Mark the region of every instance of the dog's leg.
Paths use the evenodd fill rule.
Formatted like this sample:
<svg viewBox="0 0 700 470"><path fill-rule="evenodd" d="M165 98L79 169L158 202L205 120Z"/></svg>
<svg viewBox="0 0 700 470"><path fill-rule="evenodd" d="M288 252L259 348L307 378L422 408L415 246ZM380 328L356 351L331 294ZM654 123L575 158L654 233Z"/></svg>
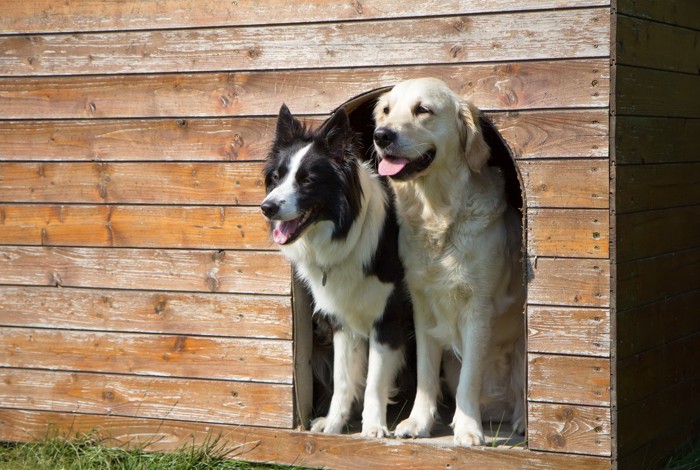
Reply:
<svg viewBox="0 0 700 470"><path fill-rule="evenodd" d="M395 435L404 438L429 437L437 412L437 401L440 385L439 373L442 349L438 342L429 334L422 314L417 313L414 317L416 328L417 376L417 388L415 401L410 416L396 426ZM413 307L418 308L417 302Z"/></svg>
<svg viewBox="0 0 700 470"><path fill-rule="evenodd" d="M353 402L362 395L361 394L366 366L367 342L353 335L345 329L340 329L335 332L333 339L334 347L334 368L333 375L334 381L333 394L327 416L315 419L312 423L311 430L316 432L333 433L341 433L350 416Z"/></svg>
<svg viewBox="0 0 700 470"><path fill-rule="evenodd" d="M480 302L476 299L471 299L462 315L461 323L462 341L462 362L456 396L456 409L452 425L454 429L454 440L456 444L465 446L484 445L484 440L480 409L480 396L481 392L484 360L491 334L491 319L493 307L489 301Z"/></svg>
<svg viewBox="0 0 700 470"><path fill-rule="evenodd" d="M513 430L519 434L525 434L525 342L524 335L518 340L514 346L513 360L511 366L511 375L510 382L511 390L514 400L514 408L511 420Z"/></svg>
<svg viewBox="0 0 700 470"><path fill-rule="evenodd" d="M362 435L368 437L384 437L390 435L386 422L386 411L388 402L397 373L403 364L403 350L392 348L388 345L378 342L374 331L369 344L369 360L362 418Z"/></svg>

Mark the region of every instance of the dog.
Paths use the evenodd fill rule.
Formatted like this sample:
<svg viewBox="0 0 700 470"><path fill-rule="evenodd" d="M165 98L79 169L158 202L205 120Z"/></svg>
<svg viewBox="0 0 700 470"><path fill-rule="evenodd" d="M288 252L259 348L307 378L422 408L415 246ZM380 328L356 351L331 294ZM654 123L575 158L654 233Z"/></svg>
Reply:
<svg viewBox="0 0 700 470"><path fill-rule="evenodd" d="M265 162L264 173L266 194L260 208L270 223L272 239L293 265L296 273L312 294L315 314L328 317L333 328L333 392L327 415L315 419L310 427L313 432L342 433L350 416L353 403L363 401L362 420L362 435L369 437L389 436L386 420L386 408L394 390L395 379L405 363L405 344L412 331L412 307L398 253L398 227L389 188L366 163L361 162L358 142L345 111L341 108L316 130L308 130L283 104L278 116L273 144Z"/></svg>
<svg viewBox="0 0 700 470"><path fill-rule="evenodd" d="M482 136L480 112L474 105L458 96L443 82L433 77L403 81L379 97L374 110L375 128L373 138L379 164L379 174L389 177L395 193L400 230L399 248L414 309L417 356L417 393L410 416L396 427L395 434L400 437L428 437L435 420L442 351L452 351L458 360L444 361L444 370L455 394L456 408L452 424L455 444L468 446L484 444L482 418L499 420L509 416L517 432L524 432L524 306L525 294L521 256L522 240L520 214L507 206L503 175L498 168L487 165L491 150Z"/></svg>

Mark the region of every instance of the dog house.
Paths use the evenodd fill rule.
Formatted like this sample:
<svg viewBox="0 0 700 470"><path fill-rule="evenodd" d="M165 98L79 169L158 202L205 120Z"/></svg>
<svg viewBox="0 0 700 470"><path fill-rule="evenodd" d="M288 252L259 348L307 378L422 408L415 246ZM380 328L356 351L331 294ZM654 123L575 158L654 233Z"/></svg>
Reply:
<svg viewBox="0 0 700 470"><path fill-rule="evenodd" d="M40 440L49 433L95 432L111 443L165 450L216 439L240 459L334 468L353 467L593 468L657 466L700 431L700 315L700 155L699 4L694 0L659 2L636 0L519 0L297 2L231 0L114 2L4 2L0 27L0 440ZM310 322L303 293L293 285L291 268L269 241L266 224L257 207L263 195L261 164L274 131L274 118L281 102L313 122L345 102L356 114L372 97L363 93L426 74L438 77L479 106L500 136L522 200L527 262L527 444L459 449L443 438L408 441L314 434L302 430L311 405Z"/></svg>

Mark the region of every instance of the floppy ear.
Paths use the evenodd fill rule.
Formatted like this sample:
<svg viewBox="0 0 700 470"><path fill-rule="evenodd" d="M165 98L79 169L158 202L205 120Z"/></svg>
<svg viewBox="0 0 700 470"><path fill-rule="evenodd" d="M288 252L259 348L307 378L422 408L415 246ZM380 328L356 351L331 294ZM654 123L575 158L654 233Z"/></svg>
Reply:
<svg viewBox="0 0 700 470"><path fill-rule="evenodd" d="M340 159L344 157L348 142L351 140L353 132L350 123L349 118L344 108L340 108L326 121L321 126L317 131L316 135L325 141L334 157Z"/></svg>
<svg viewBox="0 0 700 470"><path fill-rule="evenodd" d="M479 173L490 157L490 149L484 138L480 125L480 111L472 104L464 100L460 100L459 105L458 114L459 124L462 131L460 136L466 162L470 169L475 173Z"/></svg>
<svg viewBox="0 0 700 470"><path fill-rule="evenodd" d="M275 141L281 143L292 143L296 138L304 136L305 132L305 129L303 124L293 116L286 104L282 104L278 116L276 128Z"/></svg>

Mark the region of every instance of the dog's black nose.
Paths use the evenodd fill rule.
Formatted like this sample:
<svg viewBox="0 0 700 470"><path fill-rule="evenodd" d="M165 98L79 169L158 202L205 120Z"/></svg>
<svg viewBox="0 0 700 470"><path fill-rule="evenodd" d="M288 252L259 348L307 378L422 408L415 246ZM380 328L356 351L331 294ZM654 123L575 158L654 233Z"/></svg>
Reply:
<svg viewBox="0 0 700 470"><path fill-rule="evenodd" d="M279 204L273 201L264 201L261 205L261 209L264 215L269 218L273 217L278 212L280 208Z"/></svg>
<svg viewBox="0 0 700 470"><path fill-rule="evenodd" d="M373 137L375 144L380 148L385 148L396 140L396 133L388 128L380 127L375 130Z"/></svg>

